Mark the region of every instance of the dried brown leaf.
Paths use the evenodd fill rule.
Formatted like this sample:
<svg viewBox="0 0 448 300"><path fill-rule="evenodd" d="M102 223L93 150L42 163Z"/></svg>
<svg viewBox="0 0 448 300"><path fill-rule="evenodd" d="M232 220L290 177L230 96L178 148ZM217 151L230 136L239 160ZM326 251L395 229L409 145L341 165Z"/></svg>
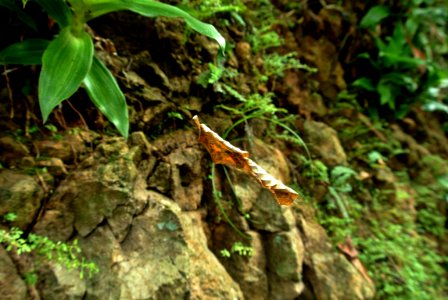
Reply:
<svg viewBox="0 0 448 300"><path fill-rule="evenodd" d="M204 124L201 124L198 117L194 115L193 119L200 132L199 140L205 147L210 154L215 164L223 164L233 168L240 169L255 178L262 186L270 191L280 205L291 205L299 196L295 191L285 185L279 180L275 178L249 158L249 153L238 148L226 141Z"/></svg>

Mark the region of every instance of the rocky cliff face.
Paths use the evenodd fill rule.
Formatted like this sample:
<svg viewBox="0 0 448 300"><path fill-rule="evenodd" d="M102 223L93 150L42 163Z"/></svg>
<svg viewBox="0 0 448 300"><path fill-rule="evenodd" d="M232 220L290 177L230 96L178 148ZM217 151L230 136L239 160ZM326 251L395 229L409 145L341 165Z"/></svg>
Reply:
<svg viewBox="0 0 448 300"><path fill-rule="evenodd" d="M1 191L10 190L9 201L2 196L2 209L15 211L19 217L16 225L23 228L32 227L34 232L58 241L71 241L77 238L86 257L96 263L101 271L90 278L80 279L78 272L65 269L50 261L34 265L38 278L35 287L26 284L21 273L33 266L32 261L17 257L10 258L7 252L0 251L0 264L1 292L9 299L28 299L37 297L41 299L363 299L373 298L374 289L343 255L338 253L330 244L323 229L315 222L311 208L301 203L292 207L280 207L269 192L263 190L249 177L236 171L231 172L235 193L250 216L248 220L226 208L229 220L241 230L242 236L225 219L210 194L210 183L205 173L209 158L193 131L177 130L149 144L143 133L134 132L127 143L120 138L111 138L100 141L92 153L84 156L74 169L58 184L47 202L43 201L43 193L38 177L11 170L0 170ZM279 178L287 181L289 172L283 153L272 147L257 141L254 154L263 167ZM230 249L237 241L251 248L252 255L248 256L232 252L229 258L221 255L221 249ZM215 178L217 182L221 173L217 172ZM30 223L40 213L35 224ZM83 149L83 144L72 149Z"/></svg>

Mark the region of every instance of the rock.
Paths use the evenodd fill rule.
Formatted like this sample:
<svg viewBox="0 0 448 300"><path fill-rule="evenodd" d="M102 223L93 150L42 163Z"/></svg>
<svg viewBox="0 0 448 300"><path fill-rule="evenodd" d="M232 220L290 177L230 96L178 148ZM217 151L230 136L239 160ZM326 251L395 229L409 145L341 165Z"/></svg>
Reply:
<svg viewBox="0 0 448 300"><path fill-rule="evenodd" d="M312 283L315 294L317 299L372 299L374 295L374 289L353 265L349 263L347 259L340 254L320 253L314 253L310 255L313 264L312 271L308 272L309 278Z"/></svg>
<svg viewBox="0 0 448 300"><path fill-rule="evenodd" d="M341 144L338 137L337 133L334 129L323 123L314 121L305 121L304 126L304 133L306 137L308 144L314 153L316 153L327 166L332 167L339 165L347 165L347 157Z"/></svg>
<svg viewBox="0 0 448 300"><path fill-rule="evenodd" d="M317 93L312 93L309 100L306 104L307 106L307 110L315 114L320 117L325 117L323 116L327 115L328 111L327 107L326 107L321 95Z"/></svg>
<svg viewBox="0 0 448 300"><path fill-rule="evenodd" d="M241 200L243 212L250 212L251 227L257 229L271 232L286 231L295 226L295 221L291 212L288 208L280 206L269 191L261 187L255 179L241 172L230 170L233 178L235 195ZM277 149L264 143L260 140L255 140L254 145L249 152L254 161L258 164L274 177L286 184L289 179L289 167L283 154Z"/></svg>
<svg viewBox="0 0 448 300"><path fill-rule="evenodd" d="M136 214L137 208L135 203L129 202L130 194L137 178L137 170L129 154L129 148L121 138L107 141L97 147L93 161L87 165L80 164L79 169L70 174L59 186L48 202L46 212L34 230L45 235L52 228L59 228L57 236L59 240L66 241L75 229L82 237L90 234L98 224L111 217L111 225L116 233L120 236L124 234L118 228L126 228L130 224L124 223L114 226L116 219L132 221L122 216L123 212L127 212L131 215ZM131 206L130 211L122 207L127 205Z"/></svg>
<svg viewBox="0 0 448 300"><path fill-rule="evenodd" d="M82 280L55 265L51 264L39 269L39 290L43 298L55 296L59 299L184 299L243 299L243 295L239 287L208 248L201 212L183 212L181 206L172 199L154 191L147 190L145 174L136 172L136 165L141 164L136 158L143 158L147 150L136 151L137 147L152 148L140 135L131 140L131 149L120 139L109 139L99 145L87 163L82 163L59 187L48 203L47 210L35 227L36 232L61 241L77 238L85 256L96 263L101 271L92 278L86 278ZM185 162L183 157L178 153L169 159L175 166ZM171 148L165 148L167 156L174 153Z"/></svg>
<svg viewBox="0 0 448 300"><path fill-rule="evenodd" d="M178 130L155 141L154 146L163 154L163 159L156 168L148 183L149 187L152 187L169 196L177 202L183 210L192 210L197 209L202 199L203 187L202 169L200 162L203 156L203 152L200 148L196 134L191 131Z"/></svg>
<svg viewBox="0 0 448 300"><path fill-rule="evenodd" d="M259 139L255 139L253 145L253 146L250 150L251 157L263 168L270 174L277 179L287 184L290 179L290 173L288 163L286 158L284 154L278 149L272 146L265 143Z"/></svg>
<svg viewBox="0 0 448 300"><path fill-rule="evenodd" d="M62 136L62 139L52 139L37 141L35 145L39 157L49 157L61 159L65 163L72 163L78 160L83 158L87 151L86 143L91 142L95 137L94 135L86 132L80 132L76 134L66 134Z"/></svg>
<svg viewBox="0 0 448 300"><path fill-rule="evenodd" d="M34 157L30 156L24 156L23 158L22 156L20 163L18 165L19 168L24 169L28 169L32 168L36 166L36 162Z"/></svg>
<svg viewBox="0 0 448 300"><path fill-rule="evenodd" d="M64 163L61 159L57 158L48 158L50 159L41 160L37 161L36 165L39 167L45 168L49 171L48 172L57 176L65 175L68 174L67 170Z"/></svg>
<svg viewBox="0 0 448 300"><path fill-rule="evenodd" d="M145 85L141 93L143 99L149 102L166 102L167 100L163 93L159 88Z"/></svg>
<svg viewBox="0 0 448 300"><path fill-rule="evenodd" d="M180 93L185 95L189 95L190 94L190 90L191 80L185 77L181 76L177 77L170 78L170 87L172 92Z"/></svg>
<svg viewBox="0 0 448 300"><path fill-rule="evenodd" d="M190 283L191 299L245 299L239 285L233 280L207 246L207 240L203 229L204 227L200 213L196 212L184 212L181 216L181 221L185 235L185 240L188 246L190 255Z"/></svg>
<svg viewBox="0 0 448 300"><path fill-rule="evenodd" d="M232 187L235 194L238 198L241 204L241 210L244 212L248 212L252 209L254 205L257 200L262 188L258 182L253 178L242 172L234 170L228 170L231 175Z"/></svg>
<svg viewBox="0 0 448 300"><path fill-rule="evenodd" d="M303 275L306 280L307 285L303 293L304 299L373 299L375 292L374 287L369 280L363 277L361 273L341 254L337 253L332 246L323 228L308 217L297 215L299 229L301 233L305 248L304 267L304 271Z"/></svg>
<svg viewBox="0 0 448 300"><path fill-rule="evenodd" d="M204 49L206 50L208 54L210 59L211 59L217 56L219 51L219 44L218 44L207 37L203 35L196 35L195 40L197 43L199 45Z"/></svg>
<svg viewBox="0 0 448 300"><path fill-rule="evenodd" d="M341 91L346 89L346 84L344 78L344 71L339 61L334 58L338 56L338 51L335 45L324 36L321 37L317 40L310 36L306 36L300 39L300 58L304 58L306 62L310 63L320 71L315 75L318 77L318 81L321 83L320 88L321 93L327 98L332 100L336 100L337 94Z"/></svg>
<svg viewBox="0 0 448 300"><path fill-rule="evenodd" d="M214 230L213 243L215 250L221 262L232 277L239 285L246 299L269 299L268 286L268 280L266 272L266 256L262 242L261 235L254 231L245 231L246 239L227 226L220 228L225 230ZM219 252L224 249L231 250L235 243L240 243L252 249L252 255L243 256L235 252L231 253L231 257L223 257ZM218 234L220 236L214 236Z"/></svg>
<svg viewBox="0 0 448 300"><path fill-rule="evenodd" d="M173 105L167 102L159 102L157 105L146 108L143 114L140 118L144 125L149 126L153 126L159 124L161 124L166 117L166 113L173 108Z"/></svg>
<svg viewBox="0 0 448 300"><path fill-rule="evenodd" d="M116 207L113 211L112 215L107 219L107 221L111 228L111 230L118 241L118 242L122 242L126 237L132 224L132 222L135 211L132 207L120 205Z"/></svg>
<svg viewBox="0 0 448 300"><path fill-rule="evenodd" d="M65 200L72 195L74 202L71 203L75 217L74 224L74 228L83 236L90 234L98 224L100 224L105 218L112 217L115 210L126 203L129 197L128 193L125 189L109 187L100 182L92 182L84 181L84 183L81 190L75 191L76 187L72 190L64 194ZM120 225L127 227L125 223ZM125 218L121 218L121 220L125 220Z"/></svg>
<svg viewBox="0 0 448 300"><path fill-rule="evenodd" d="M0 294L2 299L15 300L19 300L28 299L27 287L21 277L17 272L17 268L12 261L8 254L2 246L0 246Z"/></svg>
<svg viewBox="0 0 448 300"><path fill-rule="evenodd" d="M203 180L201 174L202 169L200 163L203 153L197 148L183 148L183 147L174 151L169 155L169 159L172 166L172 184L173 182L172 198L185 210L193 210L198 208L202 198L203 188Z"/></svg>
<svg viewBox="0 0 448 300"><path fill-rule="evenodd" d="M161 193L166 194L170 191L171 187L171 165L167 162L160 162L155 168L154 172L148 180L148 187L149 187L158 191Z"/></svg>
<svg viewBox="0 0 448 300"><path fill-rule="evenodd" d="M237 56L242 63L246 63L250 60L251 56L251 47L249 43L244 41L240 41L242 42L238 42L235 48L235 52Z"/></svg>
<svg viewBox="0 0 448 300"><path fill-rule="evenodd" d="M0 216L9 213L13 213L17 215L17 219L11 222L11 226L15 226L25 230L32 223L40 208L45 195L44 191L35 177L30 175L24 174L20 172L6 169L0 169Z"/></svg>
<svg viewBox="0 0 448 300"><path fill-rule="evenodd" d="M168 89L170 89L170 81L167 76L164 72L159 66L158 64L151 62L147 62L145 66L145 70L149 76L153 78L154 81L158 81L162 86Z"/></svg>
<svg viewBox="0 0 448 300"><path fill-rule="evenodd" d="M80 283L78 278L71 277L72 281L72 289L70 290L62 286L66 281L59 279L63 276L70 276L66 274L62 275L57 265L49 264L39 270L39 282L38 284L40 293L45 290L54 290L57 296L56 299L69 299L71 295L76 295L84 292L82 299L131 299L129 298L120 298L121 287L121 283L116 273L117 263L123 257L121 254L120 245L116 239L108 226L99 226L87 237L75 236L79 241L79 245L82 249L82 254L89 260L95 262L100 271L91 278L85 276L83 280L84 283ZM54 233L49 233L51 238L53 238ZM78 272L74 272L75 277Z"/></svg>
<svg viewBox="0 0 448 300"><path fill-rule="evenodd" d="M0 138L0 162L9 165L13 165L17 164L21 160L23 156L29 155L30 151L25 145L18 141L14 138L10 136L4 136Z"/></svg>
<svg viewBox="0 0 448 300"><path fill-rule="evenodd" d="M271 232L287 231L291 229L295 224L294 217L289 207L280 206L275 200L270 192L264 189L260 193L258 197L257 201L250 212L251 227L260 230Z"/></svg>
<svg viewBox="0 0 448 300"><path fill-rule="evenodd" d="M85 299L86 289L86 282L80 278L79 270L69 270L52 262L49 262L40 267L37 288L42 299Z"/></svg>
<svg viewBox="0 0 448 300"><path fill-rule="evenodd" d="M283 80L284 84L277 87L280 93L286 93L287 97L286 99L289 104L297 108L299 113L306 116L307 119L311 118L311 114L315 114L320 117L325 116L328 112L321 95L315 92L312 92L310 85L305 83L303 78L295 71L286 71Z"/></svg>
<svg viewBox="0 0 448 300"><path fill-rule="evenodd" d="M269 299L296 299L302 292L304 288L304 285L302 281L302 267L304 256L304 246L297 229L293 227L292 231L267 234L265 240L265 248L267 259L267 263L269 282Z"/></svg>
<svg viewBox="0 0 448 300"><path fill-rule="evenodd" d="M133 220L132 228L121 245L120 250L123 259L115 262L115 269L121 288L120 299L146 299L151 298L162 299L162 295L167 299L177 299L186 297L188 292L187 287L188 279L184 274L189 274L188 254L179 217L169 206L173 206L167 197L163 203L158 203ZM181 210L177 207L178 212Z"/></svg>
<svg viewBox="0 0 448 300"><path fill-rule="evenodd" d="M65 242L73 235L74 231L74 226L75 214L71 211L69 209L68 203L56 203L52 202L46 210L43 216L37 223L34 227L33 230L38 234L51 237L52 240L57 241L61 241Z"/></svg>

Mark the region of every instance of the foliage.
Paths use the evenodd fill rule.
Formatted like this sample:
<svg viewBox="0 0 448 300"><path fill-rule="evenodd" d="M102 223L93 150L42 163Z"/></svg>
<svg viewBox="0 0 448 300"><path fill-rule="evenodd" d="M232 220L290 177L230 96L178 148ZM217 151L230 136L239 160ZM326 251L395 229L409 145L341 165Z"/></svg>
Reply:
<svg viewBox="0 0 448 300"><path fill-rule="evenodd" d="M194 30L216 40L223 49L226 41L212 25L201 22L182 10L173 6L155 1L147 0L111 0L107 1L95 0L72 0L67 3L62 0L35 0L58 24L61 29L58 36L51 41L40 39L29 39L9 46L0 52L0 64L43 64L39 79L39 103L44 123L48 118L51 111L63 101L75 93L81 86L85 88L90 98L98 108L116 127L123 136L127 138L129 125L128 112L124 96L112 74L94 54L94 48L92 38L84 29L85 23L104 14L121 10L129 10L147 17L155 17L160 16L181 18ZM19 11L12 0L1 0L0 4L15 11ZM24 19L24 13L20 12L18 16Z"/></svg>
<svg viewBox="0 0 448 300"><path fill-rule="evenodd" d="M326 203L325 210L318 210L318 217L320 221L327 229L335 242L340 242L344 240L346 236L350 236L353 230L352 226L355 220L358 216L356 211L359 204L354 201L351 195L352 188L351 178L357 176L356 172L349 167L341 166L336 166L330 171L324 163L319 160L310 160L302 156L304 167L303 176L316 180L327 185L328 191L326 198Z"/></svg>
<svg viewBox="0 0 448 300"><path fill-rule="evenodd" d="M235 242L232 246L230 250L226 249L225 248L220 250L220 253L222 257L230 258L232 254L237 254L244 257L244 256L249 257L253 255L254 254L254 250L252 247L244 245L242 242Z"/></svg>
<svg viewBox="0 0 448 300"><path fill-rule="evenodd" d="M14 251L20 255L33 252L47 260L52 261L71 270L77 269L80 273L80 278L83 278L85 272L88 272L88 276L92 276L99 271L98 267L92 262L87 261L84 257L80 257L81 249L79 248L77 240L75 240L70 244L59 242L52 242L49 238L32 233L25 237L24 232L18 228L13 227L12 229L6 230L0 229L0 243L6 244L6 251ZM3 216L4 221L13 221L15 218L15 214L9 213Z"/></svg>
<svg viewBox="0 0 448 300"><path fill-rule="evenodd" d="M370 29L373 36L378 53L363 53L358 57L367 61L370 66L365 72L365 76L355 80L352 85L365 93L366 97L369 101L369 109L375 115L378 107L387 108L395 113L395 117L402 118L407 114L412 104L416 103L425 104L426 109L433 110L437 109L443 110L447 104L446 84L448 77L447 67L439 60L448 53L448 41L445 35L448 25L448 7L446 2L426 0L420 1L407 1L394 8L382 5L378 5L371 8L360 22L360 28ZM393 27L391 31L388 27L391 23Z"/></svg>
<svg viewBox="0 0 448 300"><path fill-rule="evenodd" d="M342 242L346 236L351 236L360 253L360 258L375 282L378 299L441 299L447 285L443 265L447 263L447 258L439 255L435 239L443 237L446 219L438 208L448 193L448 186L445 186L446 180L447 161L435 156L429 156L422 160L422 168L417 178L411 179L406 171L395 172L396 180L392 189L378 186L368 181L350 180L356 174L352 169L344 167L336 167L329 172L325 165L313 162L316 167L314 175L317 179L328 183L327 205L318 207L318 217L329 233L336 244ZM366 158L360 160L368 163L372 170L388 168L386 163L392 160L395 151L381 151L365 146L371 152L365 152ZM416 217L412 217L412 210L404 211L402 206L406 207L415 198ZM416 195L411 195L408 191L408 187L415 188ZM380 145L371 139L368 142Z"/></svg>
<svg viewBox="0 0 448 300"><path fill-rule="evenodd" d="M294 52L287 53L289 54L281 55L276 53L264 55L263 58L264 71L262 77L261 75L260 81L264 82L268 80L273 75L280 77L284 77L284 71L293 69L298 70L302 69L310 73L314 73L318 70L307 65L302 63L294 57L298 54Z"/></svg>
<svg viewBox="0 0 448 300"><path fill-rule="evenodd" d="M240 13L244 12L246 8L242 0L206 0L202 1L194 0L183 0L181 7L188 12L193 15L201 19L208 18L215 15L219 13L230 13L235 19L242 20L239 16Z"/></svg>
<svg viewBox="0 0 448 300"><path fill-rule="evenodd" d="M258 53L270 48L278 47L283 45L284 41L276 32L271 30L271 26L266 26L260 29L254 28L254 33L248 37L253 53Z"/></svg>
<svg viewBox="0 0 448 300"><path fill-rule="evenodd" d="M372 221L371 226L372 236L364 239L358 238L355 241L362 250L360 257L370 271L377 286L377 297L381 299L438 299L444 287L444 271L441 265L446 260L435 251L436 247L432 241L422 236L416 236L410 228L407 228L410 224L395 224L389 221Z"/></svg>
<svg viewBox="0 0 448 300"><path fill-rule="evenodd" d="M422 159L422 165L425 167L419 172L419 176L414 184L414 187L418 195L416 199L417 215L416 225L417 227L417 231L423 234L430 234L437 238L443 238L445 231L445 227L446 217L440 213L440 209L448 199L448 162L440 157L435 155L428 155Z"/></svg>

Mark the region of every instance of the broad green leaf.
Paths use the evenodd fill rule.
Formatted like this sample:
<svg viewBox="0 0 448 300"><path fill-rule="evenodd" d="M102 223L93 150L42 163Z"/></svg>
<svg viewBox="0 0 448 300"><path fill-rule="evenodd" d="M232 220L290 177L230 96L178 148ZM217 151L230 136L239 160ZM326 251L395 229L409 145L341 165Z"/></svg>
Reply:
<svg viewBox="0 0 448 300"><path fill-rule="evenodd" d="M40 64L42 63L42 56L50 41L41 39L30 39L17 43L13 44L3 49L0 53L0 64L21 64L25 65Z"/></svg>
<svg viewBox="0 0 448 300"><path fill-rule="evenodd" d="M37 31L37 26L34 20L30 17L18 6L17 7L16 1L12 0L0 0L0 6L1 6L5 7L14 12L17 14L18 18L35 31Z"/></svg>
<svg viewBox="0 0 448 300"><path fill-rule="evenodd" d="M391 85L395 86L397 88L404 88L411 92L415 92L417 90L418 86L417 80L413 78L405 73L399 72L393 72L386 74L382 75L381 80L382 82L386 82Z"/></svg>
<svg viewBox="0 0 448 300"><path fill-rule="evenodd" d="M375 91L375 88L370 78L363 77L356 80L351 84L356 87L361 88L368 91Z"/></svg>
<svg viewBox="0 0 448 300"><path fill-rule="evenodd" d="M441 102L435 101L427 101L422 107L424 110L432 112L435 111L440 111L444 112L448 114L448 105L445 104Z"/></svg>
<svg viewBox="0 0 448 300"><path fill-rule="evenodd" d="M64 100L70 97L79 87L82 81L86 76L92 64L93 50L93 43L89 35L83 31L76 36L71 32L69 26L61 31L59 36L50 43L43 56L42 62L43 64L39 79L39 101L44 123L53 109Z"/></svg>
<svg viewBox="0 0 448 300"><path fill-rule="evenodd" d="M393 55L388 53L380 52L379 53L379 57L381 57L384 61L384 66L387 67L395 66L396 68L400 63L402 68L406 67L411 68L416 68L420 65L421 65L425 63L424 61L420 59L407 56L399 55Z"/></svg>
<svg viewBox="0 0 448 300"><path fill-rule="evenodd" d="M225 39L212 25L200 21L184 11L172 5L150 0L103 0L95 1L91 0L86 3L90 5L89 10L90 14L89 19L114 11L123 10L129 10L147 17L178 17L184 19L187 24L194 30L217 41L220 46L222 51L224 51L225 45Z"/></svg>
<svg viewBox="0 0 448 300"><path fill-rule="evenodd" d="M388 104L388 105L391 109L395 109L395 99L396 93L394 92L396 88L385 80L380 80L377 87L377 90L380 95L380 104L383 105Z"/></svg>
<svg viewBox="0 0 448 300"><path fill-rule="evenodd" d="M71 22L73 15L69 8L64 0L35 0L48 14L51 17L58 23L61 28L68 26Z"/></svg>
<svg viewBox="0 0 448 300"><path fill-rule="evenodd" d="M362 28L366 28L374 26L380 23L381 21L382 20L390 15L390 11L388 7L383 5L378 5L373 7L372 7L363 18L360 23L360 27Z"/></svg>
<svg viewBox="0 0 448 300"><path fill-rule="evenodd" d="M126 138L128 137L129 121L128 114L128 110L124 96L117 83L114 77L101 61L94 57L91 68L83 81L86 90L91 100L98 108L116 127L121 134Z"/></svg>

